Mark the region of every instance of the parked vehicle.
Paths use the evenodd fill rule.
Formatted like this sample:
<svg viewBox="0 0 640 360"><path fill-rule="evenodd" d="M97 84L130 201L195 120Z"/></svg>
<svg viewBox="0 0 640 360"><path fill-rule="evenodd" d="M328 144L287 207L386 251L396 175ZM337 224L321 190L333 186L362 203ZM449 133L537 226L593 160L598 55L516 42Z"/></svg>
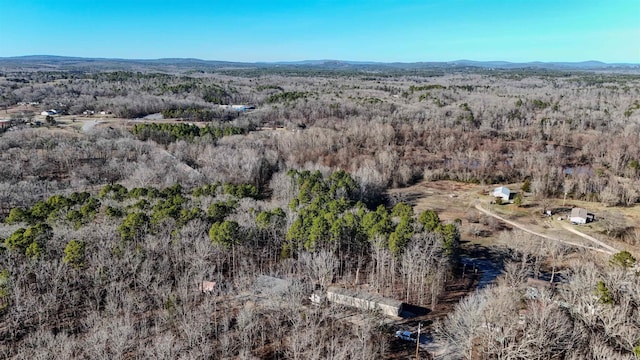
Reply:
<svg viewBox="0 0 640 360"><path fill-rule="evenodd" d="M402 340L414 342L414 344L417 340L417 334L413 333L412 333L409 331L399 331L401 330L397 331L395 336Z"/></svg>

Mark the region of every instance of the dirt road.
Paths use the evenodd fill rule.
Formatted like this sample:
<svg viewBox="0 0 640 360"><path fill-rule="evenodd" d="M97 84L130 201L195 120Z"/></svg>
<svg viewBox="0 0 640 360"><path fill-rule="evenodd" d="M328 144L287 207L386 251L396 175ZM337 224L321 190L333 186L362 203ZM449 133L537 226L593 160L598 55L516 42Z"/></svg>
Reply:
<svg viewBox="0 0 640 360"><path fill-rule="evenodd" d="M569 225L563 222L562 227L565 229L586 239L595 243L604 248L608 249L614 253L616 253L621 251L617 249L604 243L604 242L600 241L593 237L583 233L575 229Z"/></svg>
<svg viewBox="0 0 640 360"><path fill-rule="evenodd" d="M582 244L564 240L549 236L532 230L522 225L510 220L504 218L484 208L479 204L475 204L475 208L485 214L493 217L514 227L537 236L553 241L560 242L571 246L583 248L600 252L607 254L612 255L617 252L617 250L585 234L583 234L575 230L571 231L586 239L594 242L600 246L604 247L605 249L593 247Z"/></svg>

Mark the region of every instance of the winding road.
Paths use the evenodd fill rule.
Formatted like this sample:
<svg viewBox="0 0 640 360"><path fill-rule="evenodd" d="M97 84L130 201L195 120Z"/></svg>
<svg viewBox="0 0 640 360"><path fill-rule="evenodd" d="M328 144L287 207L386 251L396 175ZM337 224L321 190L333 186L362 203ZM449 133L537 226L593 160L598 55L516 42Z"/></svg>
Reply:
<svg viewBox="0 0 640 360"><path fill-rule="evenodd" d="M573 229L564 223L563 228L582 237L583 238L592 242L600 247L594 247L570 241L560 239L537 232L515 222L504 218L482 207L480 204L476 203L475 208L485 214L493 217L514 227L529 233L549 240L566 244L572 246L583 248L600 252L610 255L616 254L619 250L612 247L590 236Z"/></svg>
<svg viewBox="0 0 640 360"><path fill-rule="evenodd" d="M560 224L564 229L569 231L595 243L604 248L608 249L614 253L610 253L612 254L621 251L617 249L591 236L583 233L575 229L569 225L565 223Z"/></svg>

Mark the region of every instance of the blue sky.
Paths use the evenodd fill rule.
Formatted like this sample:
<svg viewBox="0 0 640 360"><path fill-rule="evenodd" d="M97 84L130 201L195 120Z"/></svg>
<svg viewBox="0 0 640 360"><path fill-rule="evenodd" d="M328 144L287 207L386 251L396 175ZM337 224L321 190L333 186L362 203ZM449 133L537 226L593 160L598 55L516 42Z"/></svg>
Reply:
<svg viewBox="0 0 640 360"><path fill-rule="evenodd" d="M144 59L173 57L236 61L290 61L314 59L331 59L365 61L447 61L460 59L520 61L575 61L592 60L640 63L640 0L439 0L305 1L127 0L0 0L0 57L41 54L71 56Z"/></svg>

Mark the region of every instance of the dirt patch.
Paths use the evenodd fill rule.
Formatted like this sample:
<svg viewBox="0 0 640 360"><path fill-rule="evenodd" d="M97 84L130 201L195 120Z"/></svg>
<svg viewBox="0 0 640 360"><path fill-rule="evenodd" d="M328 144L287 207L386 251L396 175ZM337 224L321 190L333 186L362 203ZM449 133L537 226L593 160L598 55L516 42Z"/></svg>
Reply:
<svg viewBox="0 0 640 360"><path fill-rule="evenodd" d="M463 219L473 202L478 199L480 193L484 192L484 187L480 185L463 183L451 181L425 181L409 187L398 189L393 189L388 192L390 198L405 202L412 205L416 214L428 209L437 211L441 220L446 221L452 221L456 219Z"/></svg>
<svg viewBox="0 0 640 360"><path fill-rule="evenodd" d="M459 193L463 192L476 191L483 187L476 184L463 183L445 180L443 181L423 182L417 186L428 189L439 191L446 194L453 193Z"/></svg>
<svg viewBox="0 0 640 360"><path fill-rule="evenodd" d="M497 205L489 205L493 198L488 194L496 186L464 183L452 181L423 181L410 187L388 190L388 196L395 202L403 201L413 206L416 214L428 209L437 211L441 221L448 222L458 219L462 220L461 234L464 240L485 245L498 244L501 231L509 231L513 227L495 219L487 219L488 216L479 213L474 207L478 203L497 215L516 222L538 233L560 237L567 240L581 243L586 240L564 229L556 218L562 214L549 217L543 215L543 210L564 209L566 213L573 207L582 207L593 213L602 220L584 226L580 226L578 230L596 238L618 249L625 249L636 255L640 255L640 247L630 245L606 235L606 220L613 217L629 226L640 224L640 206L626 207L607 207L603 204L569 199L546 199L542 201L524 193L524 204L520 207L513 204ZM505 184L511 189L519 189L521 184Z"/></svg>

